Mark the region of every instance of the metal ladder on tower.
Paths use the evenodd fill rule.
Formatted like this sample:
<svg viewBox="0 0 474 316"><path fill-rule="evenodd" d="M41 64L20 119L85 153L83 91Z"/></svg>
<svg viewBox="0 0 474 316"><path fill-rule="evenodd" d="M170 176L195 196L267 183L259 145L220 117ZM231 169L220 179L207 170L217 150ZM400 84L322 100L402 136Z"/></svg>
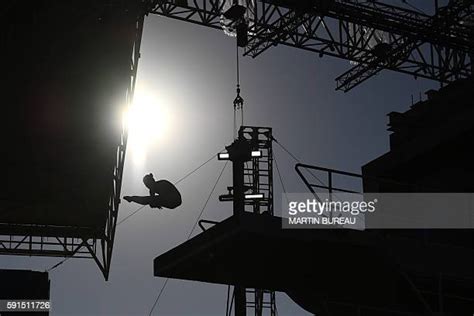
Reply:
<svg viewBox="0 0 474 316"><path fill-rule="evenodd" d="M273 171L272 132L272 128L260 127L242 126L239 131L240 134L251 142L252 150L252 159L245 165L244 172L244 184L246 189L245 210L251 212L259 214L265 213L268 215L273 215Z"/></svg>
<svg viewBox="0 0 474 316"><path fill-rule="evenodd" d="M255 312L255 316L260 316L267 315L276 316L276 303L275 292L270 290L250 289L246 289L247 301L247 308L253 309Z"/></svg>

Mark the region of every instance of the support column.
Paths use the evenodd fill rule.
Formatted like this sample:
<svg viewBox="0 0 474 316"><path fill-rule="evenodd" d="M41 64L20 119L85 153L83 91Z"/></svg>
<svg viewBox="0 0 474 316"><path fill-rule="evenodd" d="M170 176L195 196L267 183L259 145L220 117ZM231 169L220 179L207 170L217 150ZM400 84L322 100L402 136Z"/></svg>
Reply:
<svg viewBox="0 0 474 316"><path fill-rule="evenodd" d="M233 214L236 215L243 213L245 210L245 198L244 177L244 161L242 160L233 161Z"/></svg>
<svg viewBox="0 0 474 316"><path fill-rule="evenodd" d="M235 316L246 316L246 290L244 287L240 287L236 286L234 289L235 303Z"/></svg>
<svg viewBox="0 0 474 316"><path fill-rule="evenodd" d="M233 164L233 212L234 216L238 216L244 212L245 212L245 195L244 172L244 168L245 162L251 160L251 147L249 141L242 137L240 135L227 149ZM235 304L235 316L246 316L246 287L235 286L234 290Z"/></svg>

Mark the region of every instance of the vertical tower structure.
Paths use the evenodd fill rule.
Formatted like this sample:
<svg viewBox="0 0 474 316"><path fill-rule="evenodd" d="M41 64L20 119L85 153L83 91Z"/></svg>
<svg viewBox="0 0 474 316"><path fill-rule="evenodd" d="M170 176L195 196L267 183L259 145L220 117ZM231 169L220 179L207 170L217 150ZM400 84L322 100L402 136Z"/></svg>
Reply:
<svg viewBox="0 0 474 316"><path fill-rule="evenodd" d="M252 152L251 160L245 163L244 172L244 183L246 190L245 207L245 211L250 211L259 214L267 212L270 216L274 214L273 203L273 172L272 129L267 127L260 127L242 126L239 131L239 137L249 140Z"/></svg>
<svg viewBox="0 0 474 316"><path fill-rule="evenodd" d="M241 126L239 130L237 139L229 146L226 147L228 153L226 157L233 162L233 186L229 188L229 195L221 196L220 201L233 201L233 208L234 216L238 216L245 212L251 212L259 214L273 215L273 175L272 128L264 127ZM269 315L273 316L276 315L276 307L275 292L262 289L253 289L236 286L234 290L235 304L235 316L247 315L247 309L253 310L256 316Z"/></svg>

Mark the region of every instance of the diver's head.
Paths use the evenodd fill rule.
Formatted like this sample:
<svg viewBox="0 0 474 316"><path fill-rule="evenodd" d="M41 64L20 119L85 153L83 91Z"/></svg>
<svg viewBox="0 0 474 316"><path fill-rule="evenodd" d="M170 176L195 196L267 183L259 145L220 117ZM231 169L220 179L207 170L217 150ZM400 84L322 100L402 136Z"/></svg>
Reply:
<svg viewBox="0 0 474 316"><path fill-rule="evenodd" d="M149 173L143 177L143 183L144 183L146 187L150 189L155 182L155 180L152 173Z"/></svg>

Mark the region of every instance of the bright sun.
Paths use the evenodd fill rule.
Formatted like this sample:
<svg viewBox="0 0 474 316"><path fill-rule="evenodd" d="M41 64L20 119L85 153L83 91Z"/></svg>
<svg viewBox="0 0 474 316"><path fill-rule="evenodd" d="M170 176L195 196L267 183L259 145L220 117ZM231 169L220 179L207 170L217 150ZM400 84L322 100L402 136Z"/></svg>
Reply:
<svg viewBox="0 0 474 316"><path fill-rule="evenodd" d="M128 128L128 135L127 152L131 154L135 165L140 165L144 163L147 157L147 154L151 147L164 140L169 132L171 116L168 110L169 104L164 104L164 100L159 98L151 92L144 89L136 89L133 103L130 107L124 114L124 122Z"/></svg>

